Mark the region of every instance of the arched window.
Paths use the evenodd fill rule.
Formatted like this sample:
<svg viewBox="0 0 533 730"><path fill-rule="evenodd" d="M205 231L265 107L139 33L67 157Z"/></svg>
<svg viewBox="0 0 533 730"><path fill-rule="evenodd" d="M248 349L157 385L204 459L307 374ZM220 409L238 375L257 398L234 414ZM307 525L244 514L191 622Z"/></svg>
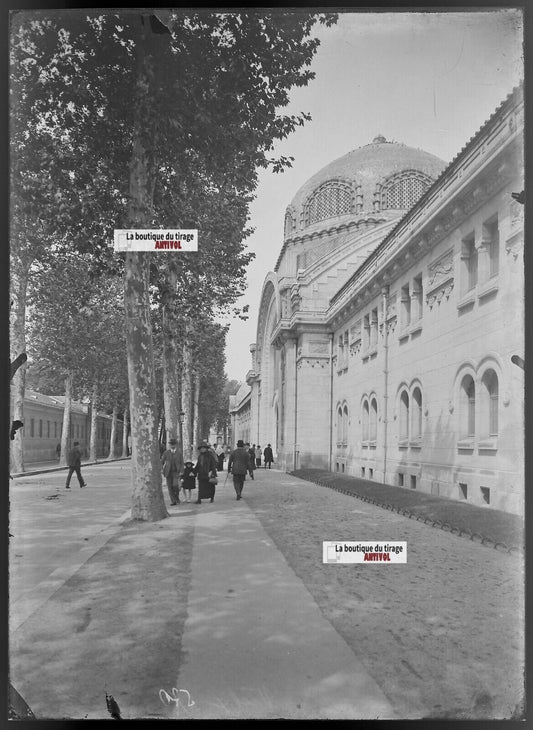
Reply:
<svg viewBox="0 0 533 730"><path fill-rule="evenodd" d="M422 438L422 395L419 387L415 387L412 394L411 432L411 439L413 440Z"/></svg>
<svg viewBox="0 0 533 730"><path fill-rule="evenodd" d="M366 399L363 404L362 421L362 441L368 441L369 437L369 404Z"/></svg>
<svg viewBox="0 0 533 730"><path fill-rule="evenodd" d="M354 192L352 186L348 183L338 180L333 180L322 184L311 196L306 204L304 216L305 225L309 225L322 220L335 217L342 215L351 213L353 209Z"/></svg>
<svg viewBox="0 0 533 730"><path fill-rule="evenodd" d="M474 437L475 433L475 409L476 405L475 396L475 384L472 376L466 375L461 382L460 399L461 437L466 438Z"/></svg>
<svg viewBox="0 0 533 730"><path fill-rule="evenodd" d="M348 430L348 410L346 405L345 404L343 411L342 434L342 442L345 446L347 444Z"/></svg>
<svg viewBox="0 0 533 730"><path fill-rule="evenodd" d="M382 209L407 209L411 208L433 182L431 178L420 172L411 170L400 173L394 176L385 182L381 190L381 205Z"/></svg>
<svg viewBox="0 0 533 730"><path fill-rule="evenodd" d="M401 394L400 399L400 438L402 441L409 439L409 397L408 393L405 389Z"/></svg>
<svg viewBox="0 0 533 730"><path fill-rule="evenodd" d="M490 369L485 372L482 379L483 390L482 397L482 409L481 416L483 427L483 435L494 436L498 436L499 418L499 388L498 379L494 370Z"/></svg>
<svg viewBox="0 0 533 730"><path fill-rule="evenodd" d="M342 409L339 405L337 412L336 435L337 433L337 444L342 444L342 438L343 418Z"/></svg>
<svg viewBox="0 0 533 730"><path fill-rule="evenodd" d="M377 402L376 398L372 398L370 405L370 440L377 441Z"/></svg>

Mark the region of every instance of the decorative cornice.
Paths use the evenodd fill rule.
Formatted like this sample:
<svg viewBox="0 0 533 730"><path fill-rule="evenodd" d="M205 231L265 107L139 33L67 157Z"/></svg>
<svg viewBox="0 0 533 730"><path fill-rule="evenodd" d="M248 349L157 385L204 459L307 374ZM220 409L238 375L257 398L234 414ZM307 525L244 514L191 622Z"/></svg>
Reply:
<svg viewBox="0 0 533 730"><path fill-rule="evenodd" d="M434 288L431 292L426 295L426 301L431 310L435 303L440 304L443 297L449 298L452 291L454 287L454 278L450 277L448 280L441 282L437 288Z"/></svg>
<svg viewBox="0 0 533 730"><path fill-rule="evenodd" d="M323 238L328 238L334 235L345 234L355 230L356 232L363 228L372 228L384 223L390 222L390 218L382 215L370 215L359 216L355 219L341 221L326 228L323 228L312 231L302 231L285 239L274 269L277 273L282 259L289 245Z"/></svg>
<svg viewBox="0 0 533 730"><path fill-rule="evenodd" d="M472 187L456 198L433 220L430 216L423 232L412 241L402 244L398 244L399 248L394 252L394 229L384 240L389 242L389 250L381 244L375 252L351 278L352 286L356 286L358 273L360 280L359 294L362 298L361 307L376 296L375 288L378 284L379 273L385 273L397 277L410 266L418 251L433 248L445 238L490 197L507 184L513 173L513 162L501 160L482 171L473 182ZM350 317L349 303L351 298L344 284L346 301L338 310L330 321L334 328ZM441 300L443 296L449 297L453 286L453 276L451 281L446 284L441 293L434 296L426 296L430 306ZM330 301L330 306L339 297L338 292ZM514 152L509 155L514 160ZM379 271L381 265L383 270Z"/></svg>
<svg viewBox="0 0 533 730"><path fill-rule="evenodd" d="M463 209L465 216L480 205L484 198L505 185L509 175L513 174L519 156L514 148L520 145L520 138L517 133L517 125L506 126L505 120L514 117L518 119L523 105L522 86L511 93L479 131L459 153L434 183L409 212L399 220L375 251L330 300L330 308L335 306L359 280L365 285L378 268L399 252L394 250L394 244L399 247L412 244L399 243L402 235L410 236L414 226L427 226L424 215L433 226L429 233L421 230L419 234L428 238L433 246L447 234L445 222L441 219L445 212L431 213L431 208L437 209L442 199L453 197L452 187L459 188L467 177L464 173L468 166L473 168L467 172L472 179L476 179L476 188L464 197L464 193L456 193L453 205ZM510 154L512 159L486 163L491 154L495 155ZM449 230L462 221L451 219ZM486 149L485 154L480 154L483 145ZM489 164L491 168L480 169Z"/></svg>
<svg viewBox="0 0 533 730"><path fill-rule="evenodd" d="M314 358L304 357L297 360L297 369L300 370L302 369L303 365L309 366L312 368L317 368L324 369L329 366L329 358Z"/></svg>
<svg viewBox="0 0 533 730"><path fill-rule="evenodd" d="M247 372L245 379L246 383L250 386L254 383L256 382L260 382L261 378L260 373L258 373L254 370L252 369Z"/></svg>
<svg viewBox="0 0 533 730"><path fill-rule="evenodd" d="M428 264L428 275L427 294L431 293L434 289L438 288L443 280L450 278L451 273L453 270L453 248L450 248L436 259Z"/></svg>

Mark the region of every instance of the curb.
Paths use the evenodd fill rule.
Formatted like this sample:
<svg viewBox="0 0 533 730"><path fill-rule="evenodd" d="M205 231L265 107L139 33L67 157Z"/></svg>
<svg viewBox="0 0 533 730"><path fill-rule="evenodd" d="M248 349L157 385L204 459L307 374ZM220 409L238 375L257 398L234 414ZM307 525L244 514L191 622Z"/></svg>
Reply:
<svg viewBox="0 0 533 730"><path fill-rule="evenodd" d="M10 476L14 479L26 476L48 473L67 470L69 468L66 464L65 466L61 466L41 468L34 470L30 469L26 471L12 474ZM93 461L83 462L80 467L83 467L113 463L119 461L126 461L131 460L131 456L127 457L120 457L112 459L105 459L98 461Z"/></svg>

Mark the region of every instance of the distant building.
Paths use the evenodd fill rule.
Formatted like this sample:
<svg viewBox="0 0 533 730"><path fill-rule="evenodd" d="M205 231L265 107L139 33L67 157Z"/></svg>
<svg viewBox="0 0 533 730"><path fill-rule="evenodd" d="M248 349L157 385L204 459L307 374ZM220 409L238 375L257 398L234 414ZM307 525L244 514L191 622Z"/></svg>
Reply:
<svg viewBox="0 0 533 730"><path fill-rule="evenodd" d="M241 438L244 442L251 441L252 437L251 430L251 387L244 382L235 395L231 395L229 399L230 425L230 432L229 445L234 449L237 442Z"/></svg>
<svg viewBox="0 0 533 730"><path fill-rule="evenodd" d="M29 465L36 462L57 460L56 447L61 440L63 429L63 417L65 396L48 396L26 388L24 400L24 427L17 432L16 438L22 438L24 464ZM90 414L88 405L72 400L68 441L69 448L75 440L79 442L84 456L88 456L90 435ZM96 426L96 458L106 458L109 454L112 417L98 412ZM122 452L123 422L117 419L117 428L114 445L116 452ZM12 421L13 399L11 395L10 412Z"/></svg>
<svg viewBox="0 0 533 730"><path fill-rule="evenodd" d="M523 206L511 196L523 190L523 90L518 86L448 165L429 153L377 137L370 143L325 166L298 191L285 213L283 244L275 268L264 280L251 368L246 378L250 391L240 390L231 406L234 437L272 445L280 468L317 467L517 513L523 513L524 413L523 370L511 362L512 355L524 356Z"/></svg>

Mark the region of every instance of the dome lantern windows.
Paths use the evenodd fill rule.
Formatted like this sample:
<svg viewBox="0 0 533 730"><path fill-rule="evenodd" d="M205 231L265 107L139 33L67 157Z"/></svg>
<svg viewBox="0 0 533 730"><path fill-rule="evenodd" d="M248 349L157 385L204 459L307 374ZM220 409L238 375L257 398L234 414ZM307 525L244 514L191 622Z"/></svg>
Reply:
<svg viewBox="0 0 533 730"><path fill-rule="evenodd" d="M324 183L315 190L308 199L304 208L304 226L308 226L325 219L333 218L362 210L363 202L360 187L355 188L350 182L339 180L332 180Z"/></svg>
<svg viewBox="0 0 533 730"><path fill-rule="evenodd" d="M378 193L382 210L389 209L409 209L417 202L433 181L430 177L418 171L410 170L395 175L384 183Z"/></svg>

